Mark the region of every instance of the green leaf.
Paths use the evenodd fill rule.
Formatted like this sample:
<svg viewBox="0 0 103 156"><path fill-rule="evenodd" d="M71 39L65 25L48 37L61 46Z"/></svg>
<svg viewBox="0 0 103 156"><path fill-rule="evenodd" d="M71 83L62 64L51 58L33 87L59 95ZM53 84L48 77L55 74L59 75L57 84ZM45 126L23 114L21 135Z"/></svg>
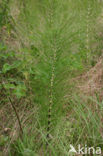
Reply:
<svg viewBox="0 0 103 156"><path fill-rule="evenodd" d="M9 56L4 53L1 53L0 56L0 58L7 59L8 57Z"/></svg>
<svg viewBox="0 0 103 156"><path fill-rule="evenodd" d="M18 68L21 64L20 60L15 61L12 65L12 68Z"/></svg>
<svg viewBox="0 0 103 156"><path fill-rule="evenodd" d="M23 84L21 84L17 86L16 87L13 92L16 96L18 98L20 98L26 96L26 86Z"/></svg>
<svg viewBox="0 0 103 156"><path fill-rule="evenodd" d="M3 67L2 72L5 73L12 69L12 66L7 63L3 65Z"/></svg>
<svg viewBox="0 0 103 156"><path fill-rule="evenodd" d="M4 84L5 89L14 89L16 86L13 84L11 84L7 83L9 84Z"/></svg>
<svg viewBox="0 0 103 156"><path fill-rule="evenodd" d="M0 51L3 51L1 50L5 51L7 48L7 46L2 44L0 44Z"/></svg>

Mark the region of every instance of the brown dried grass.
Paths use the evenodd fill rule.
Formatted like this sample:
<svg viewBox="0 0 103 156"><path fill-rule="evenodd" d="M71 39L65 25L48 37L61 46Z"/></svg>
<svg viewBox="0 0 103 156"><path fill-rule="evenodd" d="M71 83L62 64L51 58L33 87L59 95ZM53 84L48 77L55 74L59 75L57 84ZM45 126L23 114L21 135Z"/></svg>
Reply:
<svg viewBox="0 0 103 156"><path fill-rule="evenodd" d="M100 97L101 99L103 95L103 57L100 57L97 62L95 66L90 69L90 70L81 76L75 79L74 81L78 82L77 83L77 88L79 88L80 92L81 92L87 95L90 95L95 96L93 95L98 94Z"/></svg>

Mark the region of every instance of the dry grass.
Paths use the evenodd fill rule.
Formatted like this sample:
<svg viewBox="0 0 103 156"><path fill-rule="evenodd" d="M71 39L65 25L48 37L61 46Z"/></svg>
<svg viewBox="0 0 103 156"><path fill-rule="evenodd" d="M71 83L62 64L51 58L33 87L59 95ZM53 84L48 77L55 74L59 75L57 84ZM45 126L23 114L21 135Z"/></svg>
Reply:
<svg viewBox="0 0 103 156"><path fill-rule="evenodd" d="M80 76L72 80L77 82L77 90L79 87L80 91L80 92L84 93L84 94L93 96L97 93L99 94L100 100L103 94L103 58L101 57L100 57L97 62L96 65L87 72Z"/></svg>

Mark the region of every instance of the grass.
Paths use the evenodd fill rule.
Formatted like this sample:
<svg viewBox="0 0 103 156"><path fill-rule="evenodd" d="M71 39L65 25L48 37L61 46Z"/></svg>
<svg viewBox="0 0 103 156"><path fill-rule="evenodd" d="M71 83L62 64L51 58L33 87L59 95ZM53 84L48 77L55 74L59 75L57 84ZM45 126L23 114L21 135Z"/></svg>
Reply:
<svg viewBox="0 0 103 156"><path fill-rule="evenodd" d="M79 144L83 145L98 146L102 147L102 131L101 133L102 126L101 121L102 113L101 108L102 102L97 99L95 100L89 97L82 98L78 96L75 96L76 92L76 83L71 83L71 79L75 78L88 70L96 64L97 58L101 55L102 47L102 43L97 41L101 38L98 35L99 30L97 30L98 25L97 23L98 19L101 15L101 3L95 0L87 1L89 0L64 0L47 0L42 1L34 0L20 2L18 1L16 6L17 14L13 15L12 8L15 3L11 0L9 5L11 6L9 12L12 16L13 28L9 26L9 34L7 33L8 27L4 24L6 27L6 39L3 40L3 46L1 43L1 50L2 54L1 59L3 59L3 64L0 68L5 86L9 93L8 94L13 100L17 108L20 117L24 132L22 139L17 138L12 142L13 135L11 133L8 151L10 156L17 155L17 156L56 155L54 156L63 155L69 155L69 146L71 143L75 147ZM98 109L92 108L93 104L98 106ZM6 104L6 98L3 98L3 104ZM8 56L8 51L12 52L11 56ZM7 41L8 34L11 40ZM12 113L14 121L15 122L16 118ZM7 48L4 47L6 43ZM12 124L11 129L14 128ZM95 56L96 60L93 60Z"/></svg>
<svg viewBox="0 0 103 156"><path fill-rule="evenodd" d="M54 133L52 137L52 139L48 146L48 150L45 143L47 140L46 135L43 131L43 129L39 124L40 128L36 129L37 127L30 125L32 128L29 138L26 130L23 137L23 141L22 142L19 138L12 146L12 156L13 154L14 156L13 151L16 151L15 155L21 155L19 156L26 155L30 155L32 156L35 152L35 155L56 155L54 156L63 155L69 155L69 145L71 144L75 147L77 147L79 143L80 144L84 147L86 145L90 146L91 147L101 147L101 149L103 144L102 133L102 129L101 118L103 114L101 110L102 110L102 101L101 104L98 100L94 100L94 99L90 97L86 97L84 98L88 100L85 102L79 97L78 96L74 96L74 97L69 103L67 112L71 111L73 112L68 114L70 115L67 115L67 118L61 118L60 122L55 126ZM94 110L88 106L88 107L86 106L93 102L93 103L98 105L98 109ZM49 149L50 153L47 152Z"/></svg>

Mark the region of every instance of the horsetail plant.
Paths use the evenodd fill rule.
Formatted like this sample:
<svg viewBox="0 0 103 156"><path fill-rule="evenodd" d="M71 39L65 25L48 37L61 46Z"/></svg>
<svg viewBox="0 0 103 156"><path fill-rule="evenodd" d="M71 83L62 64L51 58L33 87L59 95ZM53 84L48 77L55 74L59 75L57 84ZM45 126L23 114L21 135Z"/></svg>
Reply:
<svg viewBox="0 0 103 156"><path fill-rule="evenodd" d="M62 107L65 102L64 95L69 89L66 84L66 80L70 77L70 73L74 70L83 70L83 59L86 60L88 55L89 47L89 33L90 19L94 20L93 16L95 12L93 8L98 3L94 0L90 2L86 0L82 1L80 0L76 1L76 0L70 1L72 0L61 1L57 0L49 1L45 0L41 2L35 0L35 6L34 3L32 0L25 5L25 10L27 10L28 14L26 14L26 19L21 12L21 17L19 17L20 24L23 25L23 17L25 22L30 23L23 27L24 29L22 33L25 37L21 39L23 40L25 38L25 43L28 39L28 44L29 52L25 51L25 59L29 57L30 59L30 63L29 65L32 69L36 77L30 79L30 82L36 95L33 101L39 105L42 111L40 114L41 118L41 123L44 127L46 126L47 132L47 136L49 139L51 130L53 125L54 120L58 120L59 116L56 115L62 111ZM86 51L80 52L78 51L82 51L86 46ZM92 16L90 16L90 9L92 13ZM85 40L84 34L86 34L86 38ZM78 38L78 34L81 36ZM31 45L32 49L29 49ZM38 83L38 86L35 84ZM22 17L22 22L21 20Z"/></svg>

